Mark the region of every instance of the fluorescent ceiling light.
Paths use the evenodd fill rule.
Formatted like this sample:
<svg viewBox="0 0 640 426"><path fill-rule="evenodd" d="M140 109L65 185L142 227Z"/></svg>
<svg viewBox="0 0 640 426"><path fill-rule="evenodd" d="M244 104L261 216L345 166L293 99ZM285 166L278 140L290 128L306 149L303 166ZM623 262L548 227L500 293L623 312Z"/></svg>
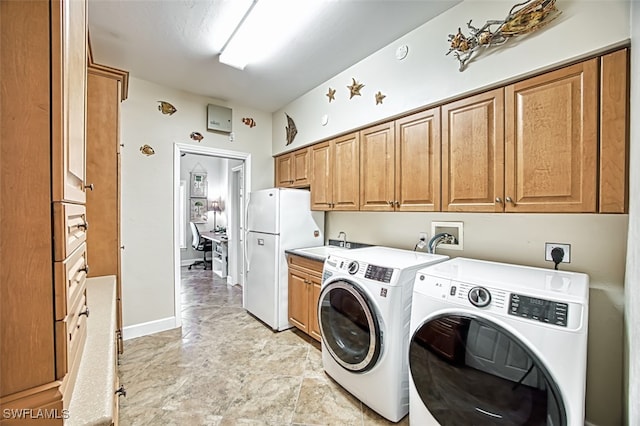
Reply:
<svg viewBox="0 0 640 426"><path fill-rule="evenodd" d="M317 0L256 0L256 4L249 10L247 15L224 48L219 58L220 62L242 70L249 63L257 63L265 59L276 51L281 49L288 43L292 45L294 39L317 13L322 5L328 2Z"/></svg>

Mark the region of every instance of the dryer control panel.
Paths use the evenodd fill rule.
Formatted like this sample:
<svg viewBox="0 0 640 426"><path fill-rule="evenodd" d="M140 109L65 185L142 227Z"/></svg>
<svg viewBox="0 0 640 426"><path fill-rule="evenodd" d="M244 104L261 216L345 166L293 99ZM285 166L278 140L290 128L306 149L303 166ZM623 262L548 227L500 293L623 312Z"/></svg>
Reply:
<svg viewBox="0 0 640 426"><path fill-rule="evenodd" d="M516 316L531 319L567 328L568 304L513 293L511 294L508 314Z"/></svg>

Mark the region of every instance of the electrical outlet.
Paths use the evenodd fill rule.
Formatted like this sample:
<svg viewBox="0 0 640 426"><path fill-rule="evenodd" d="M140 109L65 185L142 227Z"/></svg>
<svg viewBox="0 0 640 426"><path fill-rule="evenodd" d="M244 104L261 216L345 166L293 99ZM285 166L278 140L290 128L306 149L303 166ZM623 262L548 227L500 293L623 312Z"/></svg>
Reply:
<svg viewBox="0 0 640 426"><path fill-rule="evenodd" d="M428 233L426 232L419 232L419 237L418 239L423 241L428 242Z"/></svg>
<svg viewBox="0 0 640 426"><path fill-rule="evenodd" d="M571 263L571 245L563 243L545 243L545 261L553 261L551 253L554 248L558 247L563 249L564 255L561 263Z"/></svg>

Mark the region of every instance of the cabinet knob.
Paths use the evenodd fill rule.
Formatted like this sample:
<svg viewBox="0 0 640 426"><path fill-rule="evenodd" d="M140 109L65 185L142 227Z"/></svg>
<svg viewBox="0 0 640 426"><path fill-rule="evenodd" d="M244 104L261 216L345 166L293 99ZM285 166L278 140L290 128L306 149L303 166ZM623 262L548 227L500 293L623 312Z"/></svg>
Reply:
<svg viewBox="0 0 640 426"><path fill-rule="evenodd" d="M89 308L87 307L85 311L79 313L79 316L87 315L85 316L89 317Z"/></svg>
<svg viewBox="0 0 640 426"><path fill-rule="evenodd" d="M86 265L82 268L78 270L81 271L85 271L85 272L88 276L90 268L88 264L84 264Z"/></svg>
<svg viewBox="0 0 640 426"><path fill-rule="evenodd" d="M399 201L395 201L395 205L396 207L400 207L400 205Z"/></svg>
<svg viewBox="0 0 640 426"><path fill-rule="evenodd" d="M500 197L496 197L495 200L496 203L502 204L502 199Z"/></svg>
<svg viewBox="0 0 640 426"><path fill-rule="evenodd" d="M512 197L507 196L505 200L507 201L505 202L508 202L515 206L517 204L510 198Z"/></svg>
<svg viewBox="0 0 640 426"><path fill-rule="evenodd" d="M126 397L127 393L125 388L124 385L121 385L115 392L116 395L118 396L122 396Z"/></svg>
<svg viewBox="0 0 640 426"><path fill-rule="evenodd" d="M394 201L388 201L388 203L392 208L394 205Z"/></svg>
<svg viewBox="0 0 640 426"><path fill-rule="evenodd" d="M123 245L119 247L121 248L120 249L124 250L125 248L125 246Z"/></svg>
<svg viewBox="0 0 640 426"><path fill-rule="evenodd" d="M89 225L88 221L84 220L83 223L77 225L77 227L86 231L88 229Z"/></svg>
<svg viewBox="0 0 640 426"><path fill-rule="evenodd" d="M84 188L92 191L94 190L94 184L92 183L88 185L84 185Z"/></svg>

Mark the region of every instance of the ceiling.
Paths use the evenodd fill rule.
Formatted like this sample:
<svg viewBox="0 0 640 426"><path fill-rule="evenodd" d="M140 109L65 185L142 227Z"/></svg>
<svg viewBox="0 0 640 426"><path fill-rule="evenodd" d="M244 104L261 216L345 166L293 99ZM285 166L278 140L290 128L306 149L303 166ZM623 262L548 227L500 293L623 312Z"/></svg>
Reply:
<svg viewBox="0 0 640 426"><path fill-rule="evenodd" d="M89 28L94 62L129 71L131 76L189 92L270 112L276 111L303 94L426 22L462 0L322 0L326 5L314 19L304 27L304 33L296 35L287 47L259 63L247 65L243 71L219 63L214 36L220 8L226 0L89 0ZM316 0L292 0L297 1L320 1Z"/></svg>

